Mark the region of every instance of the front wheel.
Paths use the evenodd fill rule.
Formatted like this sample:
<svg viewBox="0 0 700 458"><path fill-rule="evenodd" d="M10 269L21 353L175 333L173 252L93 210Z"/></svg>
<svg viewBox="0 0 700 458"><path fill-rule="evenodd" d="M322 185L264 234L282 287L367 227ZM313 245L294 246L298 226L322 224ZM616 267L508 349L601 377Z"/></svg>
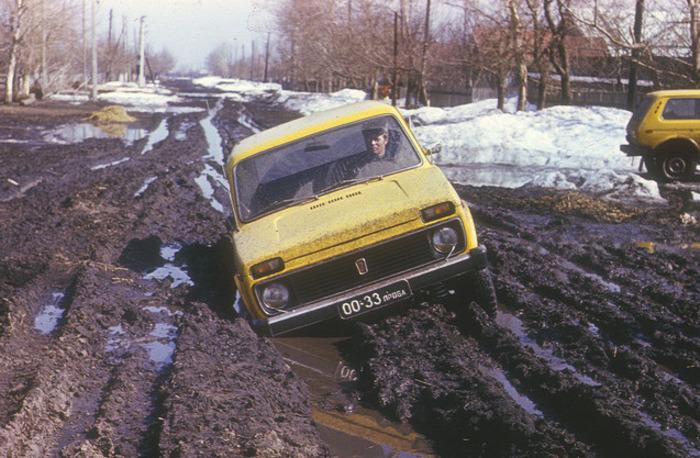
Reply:
<svg viewBox="0 0 700 458"><path fill-rule="evenodd" d="M489 269L487 268L482 270L468 273L455 279L451 285L454 291L453 298L453 303L467 304L472 301L475 302L492 318L496 316L497 303L497 299L495 290Z"/></svg>
<svg viewBox="0 0 700 458"><path fill-rule="evenodd" d="M656 159L653 174L658 179L665 181L683 181L691 179L694 174L696 166L696 161L690 152L677 151L670 151L663 154Z"/></svg>

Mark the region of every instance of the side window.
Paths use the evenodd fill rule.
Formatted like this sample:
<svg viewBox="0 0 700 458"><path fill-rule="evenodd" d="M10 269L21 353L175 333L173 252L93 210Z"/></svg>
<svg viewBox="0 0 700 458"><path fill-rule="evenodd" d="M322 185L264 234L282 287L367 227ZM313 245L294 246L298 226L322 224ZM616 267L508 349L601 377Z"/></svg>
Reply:
<svg viewBox="0 0 700 458"><path fill-rule="evenodd" d="M664 119L673 120L696 119L700 119L700 99L691 98L685 99L678 98L676 99L669 99L664 108L662 115Z"/></svg>

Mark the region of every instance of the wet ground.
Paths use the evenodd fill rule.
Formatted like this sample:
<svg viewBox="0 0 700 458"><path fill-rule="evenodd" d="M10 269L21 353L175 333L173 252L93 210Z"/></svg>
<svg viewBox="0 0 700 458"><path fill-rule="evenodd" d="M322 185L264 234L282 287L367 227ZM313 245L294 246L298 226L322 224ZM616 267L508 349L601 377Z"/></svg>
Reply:
<svg viewBox="0 0 700 458"><path fill-rule="evenodd" d="M0 456L530 456L673 457L700 456L700 236L698 202L682 200L616 203L580 193L457 186L471 206L482 242L487 245L500 308L492 320L475 304L415 303L394 315L347 329L313 329L310 335L270 339L257 337L235 311L230 242L225 227L227 199L220 172L223 155L239 138L296 116L281 110L270 97L243 104L173 81L187 102L164 113L132 113L138 120L122 138L98 135L82 121L100 106L41 103L27 107L0 107Z"/></svg>

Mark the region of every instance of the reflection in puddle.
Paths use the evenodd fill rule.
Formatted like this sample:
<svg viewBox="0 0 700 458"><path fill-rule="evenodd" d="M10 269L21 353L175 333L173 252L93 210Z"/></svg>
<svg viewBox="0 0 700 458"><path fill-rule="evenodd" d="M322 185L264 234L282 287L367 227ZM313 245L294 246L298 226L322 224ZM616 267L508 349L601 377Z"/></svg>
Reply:
<svg viewBox="0 0 700 458"><path fill-rule="evenodd" d="M108 328L108 336L105 348L107 352L117 353L118 357L122 356L129 348L132 343L136 343L146 350L150 361L155 364L159 371L172 364L172 359L176 346L175 340L178 332L178 327L174 324L163 322L158 322L147 336L128 336L121 323L117 325ZM148 306L143 309L154 314L163 314L167 317L183 314L177 310L174 312L165 307Z"/></svg>
<svg viewBox="0 0 700 458"><path fill-rule="evenodd" d="M222 145L222 139L212 121L222 106L222 102L220 99L216 105L200 123L204 131L208 146L208 154L204 156L205 161L209 161L219 166L216 168L206 162L202 173L195 180L205 198L210 201L211 206L220 213L224 213L224 205L227 201L222 204L216 197L216 190L224 190L223 196L227 196L229 192L229 188L228 183L222 172L224 161L224 153Z"/></svg>
<svg viewBox="0 0 700 458"><path fill-rule="evenodd" d="M168 118L164 118L160 123L156 129L149 135L147 144L146 144L140 154L145 154L151 151L154 145L164 140L168 137L169 133L167 122Z"/></svg>
<svg viewBox="0 0 700 458"><path fill-rule="evenodd" d="M46 335L54 331L59 321L63 316L65 309L60 306L65 294L61 292L53 292L48 303L43 308L36 318L34 325L34 329L38 330L42 334Z"/></svg>
<svg viewBox="0 0 700 458"><path fill-rule="evenodd" d="M102 164L91 167L91 170L95 171L113 166L129 161L130 159L129 157L125 157L125 158L108 163L104 164Z"/></svg>
<svg viewBox="0 0 700 458"><path fill-rule="evenodd" d="M207 117L203 119L200 123L204 131L208 146L208 155L212 157L217 163L223 165L224 159L224 154L222 146L222 139L212 121L223 105L221 98L217 103L213 110L211 110Z"/></svg>
<svg viewBox="0 0 700 458"><path fill-rule="evenodd" d="M542 417L544 416L542 412L536 408L535 403L527 397L520 394L510 382L501 370L494 368L482 368L482 372L500 382L511 398L527 412L530 414Z"/></svg>
<svg viewBox="0 0 700 458"><path fill-rule="evenodd" d="M91 138L121 138L126 144L130 145L142 138L148 133L144 128L134 128L124 124L97 125L87 122L83 123L75 123L59 126L43 135L43 140L48 143L61 144L72 144L81 142Z"/></svg>
<svg viewBox="0 0 700 458"><path fill-rule="evenodd" d="M118 350L121 346L122 342L122 337L125 333L122 327L122 323L108 328L109 333L106 347L106 351L110 352Z"/></svg>
<svg viewBox="0 0 700 458"><path fill-rule="evenodd" d="M683 433L678 430L673 428L669 429L665 429L662 425L653 420L648 414L640 411L639 413L641 419L647 426L656 431L657 431L666 436L681 442L688 452L690 456L700 456L700 451L694 448L687 437Z"/></svg>
<svg viewBox="0 0 700 458"><path fill-rule="evenodd" d="M140 189L135 192L134 197L134 198L138 198L139 197L148 189L149 185L157 179L157 177L149 177L149 178L145 180L143 185Z"/></svg>
<svg viewBox="0 0 700 458"><path fill-rule="evenodd" d="M155 268L144 276L145 279L152 280L161 280L170 279L171 283L170 287L175 288L183 284L190 286L195 286L188 274L186 264L182 263L176 264L176 255L182 247L181 244L173 243L171 244L162 244L160 251L160 256L167 261L162 267Z"/></svg>
<svg viewBox="0 0 700 458"><path fill-rule="evenodd" d="M213 183L219 188L228 189L228 183L222 174L214 169L211 165L207 163L201 175L194 180L200 188L203 195L210 203L213 208L221 213L224 213L224 206L215 198L215 189L212 183Z"/></svg>
<svg viewBox="0 0 700 458"><path fill-rule="evenodd" d="M523 322L512 314L502 312L499 310L496 320L497 324L502 327L510 330L519 338L521 343L528 346L534 350L537 356L545 360L553 371L558 371L568 370L581 382L590 386L598 386L602 385L589 377L579 373L575 368L562 359L555 356L551 350L543 348L527 335Z"/></svg>
<svg viewBox="0 0 700 458"><path fill-rule="evenodd" d="M347 339L343 337L329 338L284 337L271 339L274 345L297 375L302 378L312 391L313 417L320 427L321 436L337 456L371 456L386 457L391 456L412 457L433 455L432 449L426 439L413 430L408 425L390 421L376 411L358 404L357 400L353 398L354 386L358 379L356 370L342 359L336 346Z"/></svg>

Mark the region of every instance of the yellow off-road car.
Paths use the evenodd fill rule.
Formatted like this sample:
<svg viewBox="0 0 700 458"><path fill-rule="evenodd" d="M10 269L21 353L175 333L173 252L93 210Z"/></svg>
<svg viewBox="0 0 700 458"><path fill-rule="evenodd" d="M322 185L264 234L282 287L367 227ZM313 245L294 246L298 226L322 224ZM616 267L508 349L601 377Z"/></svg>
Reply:
<svg viewBox="0 0 700 458"><path fill-rule="evenodd" d="M233 213L231 222L236 269L235 280L243 305L242 310L259 333L278 335L320 322L364 318L379 309L391 309L424 293L431 293L444 301L474 300L493 316L497 301L487 266L486 248L478 244L474 224L468 208L439 169L428 158L432 152L421 148L398 111L385 103L366 101L307 116L250 136L236 145L226 159L225 172L230 185Z"/></svg>
<svg viewBox="0 0 700 458"><path fill-rule="evenodd" d="M667 90L651 92L645 96L634 112L627 126L627 143L619 148L629 156L642 156L643 162L651 176L660 181L687 181L693 179L700 156L700 90Z"/></svg>

